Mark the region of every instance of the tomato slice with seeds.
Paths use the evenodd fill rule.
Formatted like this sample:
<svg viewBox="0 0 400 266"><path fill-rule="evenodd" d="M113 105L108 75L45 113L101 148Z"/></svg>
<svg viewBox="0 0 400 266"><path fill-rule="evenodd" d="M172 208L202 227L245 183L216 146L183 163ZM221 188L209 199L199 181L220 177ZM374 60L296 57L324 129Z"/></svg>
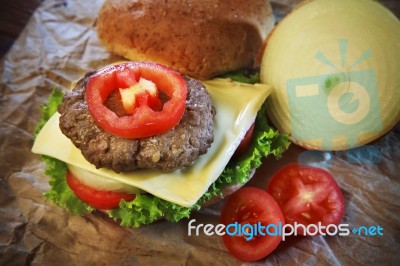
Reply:
<svg viewBox="0 0 400 266"><path fill-rule="evenodd" d="M263 226L267 226L273 224L278 227L280 223L284 225L284 218L281 209L271 195L264 190L253 187L244 187L233 194L228 198L223 207L221 213L221 223L227 225L237 222L243 226L246 224L257 225L259 221ZM256 261L267 256L278 246L281 241L281 235L272 236L263 231L264 235L258 234L250 240L246 240L245 235L239 235L231 236L226 234L222 236L225 245L231 254L240 260L245 261Z"/></svg>
<svg viewBox="0 0 400 266"><path fill-rule="evenodd" d="M131 201L135 198L135 194L129 194L121 193L110 191L100 191L92 188L86 185L81 182L69 171L67 171L66 178L67 183L70 188L79 199L91 206L97 209L106 210L117 208L121 199L123 199L127 201Z"/></svg>
<svg viewBox="0 0 400 266"><path fill-rule="evenodd" d="M323 169L298 165L300 164L291 164L278 171L271 179L268 185L267 191L272 195L282 209L286 223L294 225L295 222L306 226L310 224L318 225L318 221L324 226L331 224L339 224L344 214L344 202L342 193L338 185L330 173ZM298 233L305 235L305 232L299 227Z"/></svg>
<svg viewBox="0 0 400 266"><path fill-rule="evenodd" d="M186 107L187 85L181 74L171 68L154 63L146 62L129 62L124 64L107 66L88 78L85 95L89 110L95 122L103 129L111 134L126 138L141 138L148 137L164 133L176 126L182 117ZM141 77L156 84L157 89L163 92L169 99L163 103L163 107L155 110L147 104L147 100L137 106L131 115L119 116L114 112L106 107L104 104L111 93L122 88L128 88L138 82Z"/></svg>

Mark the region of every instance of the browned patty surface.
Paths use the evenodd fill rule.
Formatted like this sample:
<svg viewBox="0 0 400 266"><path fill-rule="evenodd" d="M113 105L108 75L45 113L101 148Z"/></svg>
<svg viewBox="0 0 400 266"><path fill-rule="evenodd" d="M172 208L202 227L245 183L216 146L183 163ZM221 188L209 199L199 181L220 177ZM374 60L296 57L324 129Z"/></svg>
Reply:
<svg viewBox="0 0 400 266"><path fill-rule="evenodd" d="M179 124L169 131L163 134L141 139L129 139L118 137L106 132L97 125L89 112L85 97L85 89L89 76L95 73L90 73L78 82L74 90L66 94L58 110L61 115L60 122L61 131L80 149L84 157L98 168L106 167L120 173L145 168L155 168L165 171L170 171L188 166L201 155L205 153L213 141L213 131L214 125L213 121L214 113L210 96L201 82L188 77L184 77L187 82L188 90L185 112Z"/></svg>

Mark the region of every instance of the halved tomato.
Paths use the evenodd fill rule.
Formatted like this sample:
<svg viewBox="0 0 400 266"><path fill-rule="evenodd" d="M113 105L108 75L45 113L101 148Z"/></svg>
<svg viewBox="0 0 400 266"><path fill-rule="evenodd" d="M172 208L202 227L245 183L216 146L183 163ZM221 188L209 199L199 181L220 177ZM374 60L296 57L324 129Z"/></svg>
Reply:
<svg viewBox="0 0 400 266"><path fill-rule="evenodd" d="M331 224L339 224L344 214L344 202L342 193L338 185L330 173L323 169L298 165L300 164L291 164L278 171L271 179L268 185L267 191L273 196L281 208L287 224L301 224L306 227L311 224L318 225L318 221L324 226ZM301 227L299 227L298 233L305 234Z"/></svg>
<svg viewBox="0 0 400 266"><path fill-rule="evenodd" d="M227 225L238 222L242 227L247 224L252 225L272 226L276 228L284 225L284 217L278 205L271 195L265 191L261 189L253 187L244 187L236 192L228 198L223 207L221 214L221 223ZM245 234L232 236L226 234L222 236L225 245L231 254L240 260L245 261L256 261L268 255L278 246L281 241L281 236L275 231L276 235L267 234L264 228L263 235L257 233L251 240L246 240Z"/></svg>
<svg viewBox="0 0 400 266"><path fill-rule="evenodd" d="M79 199L91 206L97 209L107 210L112 209L118 207L121 199L128 201L132 201L136 195L132 194L119 193L111 191L102 191L96 190L80 182L77 178L72 175L70 171L67 171L66 178L67 183L70 188Z"/></svg>

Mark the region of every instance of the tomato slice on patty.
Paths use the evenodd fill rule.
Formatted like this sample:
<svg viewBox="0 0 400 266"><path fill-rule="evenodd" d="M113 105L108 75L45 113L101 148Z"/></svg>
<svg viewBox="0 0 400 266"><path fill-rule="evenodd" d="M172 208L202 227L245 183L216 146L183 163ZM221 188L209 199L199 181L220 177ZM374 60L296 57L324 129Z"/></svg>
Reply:
<svg viewBox="0 0 400 266"><path fill-rule="evenodd" d="M67 183L70 188L79 199L91 206L97 209L106 210L117 208L121 199L128 201L132 201L136 195L132 194L119 193L111 191L102 191L96 190L86 185L79 181L76 177L72 175L70 171L67 171L66 178Z"/></svg>
<svg viewBox="0 0 400 266"><path fill-rule="evenodd" d="M295 164L291 164L278 171L271 179L268 185L267 191L272 195L282 209L286 224L295 224L293 223L301 224L306 227L311 224L318 225L318 221L324 226L331 224L338 225L344 214L344 201L340 188L330 173L322 169ZM305 235L304 230L299 226L299 233Z"/></svg>
<svg viewBox="0 0 400 266"><path fill-rule="evenodd" d="M109 133L118 136L126 138L141 138L148 137L164 133L176 126L182 117L186 107L187 85L181 74L171 68L154 63L146 62L131 62L122 64L109 66L102 69L88 78L85 95L89 110L96 123L103 129ZM139 82L140 78L150 81L156 85L157 89L161 91L167 98L161 107L154 108L150 103L158 99L139 101L137 104L131 103L127 104L135 109L130 111L131 115L119 116L113 111L108 108L104 104L112 92L130 88ZM125 103L130 102L125 98ZM150 98L156 96L149 95ZM143 95L139 98L143 99Z"/></svg>
<svg viewBox="0 0 400 266"><path fill-rule="evenodd" d="M259 223L263 226L271 225L271 228L277 228L284 225L284 217L278 205L271 195L264 190L253 187L244 187L233 194L228 198L223 207L221 214L221 223L227 226L236 222L242 226L247 224L255 226ZM281 237L275 229L268 229L273 234L268 234L265 230L261 230L265 235L259 234L255 235L255 230L252 228L254 236L250 239L244 235L232 235L226 234L222 236L225 245L231 254L240 260L245 261L256 261L268 255L278 246L281 241ZM232 232L231 229L226 229ZM245 230L251 229L249 227Z"/></svg>

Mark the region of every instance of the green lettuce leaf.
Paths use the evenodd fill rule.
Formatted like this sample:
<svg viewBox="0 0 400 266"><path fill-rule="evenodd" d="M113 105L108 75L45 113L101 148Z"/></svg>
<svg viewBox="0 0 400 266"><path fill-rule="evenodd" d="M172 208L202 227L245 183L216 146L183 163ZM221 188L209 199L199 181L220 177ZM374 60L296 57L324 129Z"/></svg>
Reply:
<svg viewBox="0 0 400 266"><path fill-rule="evenodd" d="M198 201L195 205L190 208L181 206L156 197L150 194L136 195L135 199L129 202L122 199L118 208L109 211L109 216L115 220L120 222L121 226L136 227L152 223L157 220L162 219L169 221L176 222L184 218L188 218L193 210L199 210L202 204L207 201L216 196L220 196L224 187L228 185L241 184L246 183L249 179L252 171L261 165L263 158L272 155L279 158L284 151L288 148L289 144L288 136L280 133L268 125L265 114L265 108L265 103L257 115L255 129L251 145L247 153L237 160L229 163L223 172L215 182L209 187L207 191ZM80 215L87 211L92 212L93 208L79 200L70 189L66 182L65 176L67 168L65 163L53 158L46 156L41 156L47 165L46 174L51 177L49 182L51 187L49 191L45 193L46 198L50 199L58 205L65 208L72 213ZM46 107L42 107L43 116L34 133L37 134L46 122L57 109L63 94L54 90L49 99L49 103Z"/></svg>
<svg viewBox="0 0 400 266"><path fill-rule="evenodd" d="M34 133L34 137L36 137L40 131L53 114L56 112L59 105L62 101L64 94L61 90L53 89L48 99L48 100L47 104L43 104L40 106L41 114L41 118L35 128Z"/></svg>
<svg viewBox="0 0 400 266"><path fill-rule="evenodd" d="M138 227L145 224L149 224L159 219L163 218L169 221L176 222L183 218L191 216L190 215L191 208L182 207L176 204L171 203L159 198L148 194L138 194L134 200L129 202L122 199L118 208L114 209L109 212L109 216L115 219L120 219L121 223L120 222L121 226Z"/></svg>
<svg viewBox="0 0 400 266"><path fill-rule="evenodd" d="M51 177L49 182L51 189L44 194L45 197L53 202L57 205L64 208L74 215L81 215L85 212L92 212L94 209L90 206L80 200L73 192L69 187L66 180L67 165L63 162L54 158L47 156L42 156L42 160L46 163L47 167L46 166L45 174Z"/></svg>
<svg viewBox="0 0 400 266"><path fill-rule="evenodd" d="M50 190L43 194L45 197L53 202L57 205L66 209L71 213L77 215L81 215L87 211L92 212L94 209L77 198L76 196L69 187L66 182L67 165L61 161L51 157L42 155L41 158L45 162L46 166L45 174L50 176L49 185L50 183ZM41 106L41 110L42 116L35 129L34 136L36 137L45 124L56 111L58 106L62 101L64 93L58 89L53 89L49 97L47 104Z"/></svg>
<svg viewBox="0 0 400 266"><path fill-rule="evenodd" d="M254 84L260 81L260 76L259 71L251 69L249 70L238 70L229 72L221 76L221 78L230 78L234 81L251 84Z"/></svg>

